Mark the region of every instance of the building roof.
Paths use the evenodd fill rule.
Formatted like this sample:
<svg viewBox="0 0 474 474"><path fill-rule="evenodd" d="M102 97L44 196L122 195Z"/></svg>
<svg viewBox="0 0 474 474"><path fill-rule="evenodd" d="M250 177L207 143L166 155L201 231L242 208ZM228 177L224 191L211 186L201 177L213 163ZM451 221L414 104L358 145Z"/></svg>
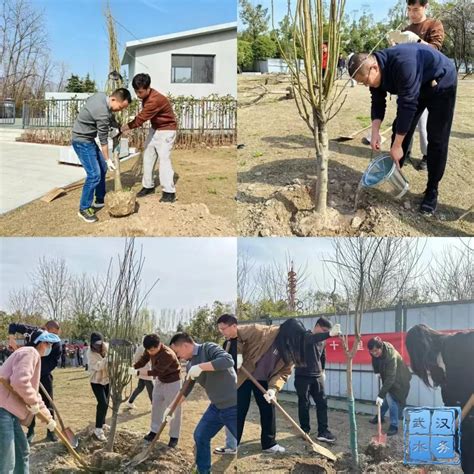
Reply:
<svg viewBox="0 0 474 474"><path fill-rule="evenodd" d="M142 47L174 41L188 38L208 35L222 32L235 30L237 33L237 22L231 22L229 23L219 24L201 28L163 35L126 42L125 47L125 51L122 60L122 65L129 64L132 58L134 58L136 50Z"/></svg>

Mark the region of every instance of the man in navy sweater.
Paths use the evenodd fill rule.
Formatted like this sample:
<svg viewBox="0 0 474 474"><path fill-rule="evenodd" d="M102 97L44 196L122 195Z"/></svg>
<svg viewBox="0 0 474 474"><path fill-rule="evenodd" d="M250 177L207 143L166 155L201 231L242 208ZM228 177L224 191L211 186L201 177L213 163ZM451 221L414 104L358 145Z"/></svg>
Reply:
<svg viewBox="0 0 474 474"><path fill-rule="evenodd" d="M455 105L457 82L457 74L453 63L444 55L428 44L402 44L370 54L360 53L352 57L349 66L349 75L370 88L372 99L371 117L372 121L372 138L371 145L373 150L379 150L381 142L380 127L385 115L387 93L398 95L397 106L397 115L393 125L392 141L390 153L393 160L401 167L406 157L416 126L423 111L428 108L429 116L427 125L428 139L427 164L428 172L428 182L420 208L421 213L432 214L436 211L438 195L438 187L446 166L449 140Z"/></svg>
<svg viewBox="0 0 474 474"><path fill-rule="evenodd" d="M61 343L57 342L52 344L51 352L47 355L41 358L41 369L40 382L53 400L53 378L52 371L57 367L61 354ZM9 347L15 351L18 347L16 343L15 334L29 335L38 329L37 327L19 323L11 323L8 328L8 341ZM51 320L46 323L44 327L48 332L59 335L60 331L60 325L55 321ZM34 417L32 422L29 426L27 436L29 443L31 443L34 436L35 421ZM50 411L54 419L54 412L50 403L40 390L41 395L46 406ZM54 432L47 430L47 441L58 441Z"/></svg>

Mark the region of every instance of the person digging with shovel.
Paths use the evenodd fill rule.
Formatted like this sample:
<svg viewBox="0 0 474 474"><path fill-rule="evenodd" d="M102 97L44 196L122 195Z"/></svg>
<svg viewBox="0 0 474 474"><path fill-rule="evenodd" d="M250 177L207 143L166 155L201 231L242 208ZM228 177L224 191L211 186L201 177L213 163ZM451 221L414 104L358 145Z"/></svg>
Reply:
<svg viewBox="0 0 474 474"><path fill-rule="evenodd" d="M238 363L237 358L238 357L237 350L237 334L238 320L233 314L222 314L217 320L217 326L220 333L224 336L225 340L222 348L231 355L234 361L234 369L237 373L237 367ZM225 429L226 437L225 446L214 449L214 454L233 455L237 454L237 440L227 428Z"/></svg>
<svg viewBox="0 0 474 474"><path fill-rule="evenodd" d="M301 366L305 364L305 353L308 336L306 329L298 319L290 319L278 326L274 325L270 326L255 324L243 325L238 327L238 349L243 361L242 370L238 370L238 440L240 444L249 407L252 393L260 411L261 427L261 442L262 452L269 455L283 453L285 449L276 442L276 421L275 406L271 401L276 400L277 394L282 388L290 375L295 364ZM248 376L246 372L250 374L267 393L263 394L261 390Z"/></svg>
<svg viewBox="0 0 474 474"><path fill-rule="evenodd" d="M0 383L0 473L29 473L29 447L27 439L22 429L22 425L27 426L31 423L35 415L40 412L48 419L47 430L53 432L56 428L56 424L39 393L39 388L41 373L41 360L51 352L53 344L59 343L60 339L57 335L38 329L31 332L29 340L26 345L15 350L0 368L0 378L8 382L18 396L22 399L24 403L11 394L4 385Z"/></svg>
<svg viewBox="0 0 474 474"><path fill-rule="evenodd" d="M40 381L51 398L54 399L53 390L53 371L58 365L59 360L61 356L61 343L58 337L58 341L53 343L50 351L41 358ZM18 349L15 338L15 334L22 334L30 338L32 333L41 328L20 323L11 323L8 328L8 338L9 346L14 350ZM60 332L60 327L58 322L51 320L45 324L43 329L49 333L59 336ZM35 417L28 426L27 438L29 443L33 441L35 434ZM53 419L54 417L54 410L46 396L41 393L44 403L49 410ZM47 430L46 441L56 442L57 438L53 430Z"/></svg>
<svg viewBox="0 0 474 474"><path fill-rule="evenodd" d="M162 190L160 202L173 203L176 199L176 190L174 180L174 172L171 159L171 153L176 136L177 122L172 106L168 98L151 87L151 77L147 74L141 73L134 76L132 83L135 93L142 102L142 109L132 121L121 127L121 132L125 133L131 130L142 126L145 122L150 121L151 126L144 146L143 159L143 169L142 188L137 194L138 198L155 193L154 167L157 159L159 159L159 180Z"/></svg>
<svg viewBox="0 0 474 474"><path fill-rule="evenodd" d="M170 341L170 346L176 354L179 359L187 361L187 379L193 380L183 395L187 397L197 382L203 387L210 401L210 404L196 427L194 433L197 473L202 474L211 474L211 441L223 427L227 428L233 436L237 439L237 392L236 387L237 377L232 356L216 344L212 342L206 342L198 345L189 334L180 332L174 335Z"/></svg>
<svg viewBox="0 0 474 474"><path fill-rule="evenodd" d="M372 358L372 364L375 375L380 377L382 384L376 399L376 405L381 407L381 422L383 423L386 412L389 411L390 417L390 425L386 436L392 436L398 434L398 428L399 416L405 404L410 388L411 373L401 356L391 343L385 342L379 337L375 337L368 340L368 349ZM376 416L369 422L373 424L378 424L378 417Z"/></svg>
<svg viewBox="0 0 474 474"><path fill-rule="evenodd" d="M152 442L155 437L162 422L165 418L166 407L170 405L177 395L181 387L181 367L175 352L161 342L160 337L156 334L147 334L143 340L143 346L145 350L143 354L130 370L130 373L139 376L151 376L155 378L152 396L152 403L151 426L150 431L144 438L147 442ZM169 424L169 435L170 437L168 445L171 448L176 448L179 440L181 425L181 408L177 407L173 417ZM146 368L148 364L151 364L151 369Z"/></svg>
<svg viewBox="0 0 474 474"><path fill-rule="evenodd" d="M427 157L428 181L420 207L420 212L431 216L436 210L438 199L438 188L446 167L449 141L455 106L457 83L457 73L454 65L448 58L431 46L423 44L400 44L390 48L378 51L370 55L363 53L354 54L349 65L349 75L370 89L372 99L371 114L372 121L371 140L372 151L380 150L381 143L380 128L385 115L387 93L398 95L397 104L397 114L393 127L390 155L398 167L402 167L406 158L411 140L423 110L428 109L427 130L428 140Z"/></svg>
<svg viewBox="0 0 474 474"><path fill-rule="evenodd" d="M84 184L80 201L78 216L88 223L95 223L98 219L95 213L104 207L104 202L106 191L106 174L108 170L114 170L115 166L112 159L109 155L108 139L111 128L115 130L112 137L117 135L119 126L113 114L127 108L132 101L130 92L124 88L119 88L109 96L101 92L95 94L88 98L75 121L72 132L72 145L86 173L86 179ZM100 148L94 140L98 137Z"/></svg>

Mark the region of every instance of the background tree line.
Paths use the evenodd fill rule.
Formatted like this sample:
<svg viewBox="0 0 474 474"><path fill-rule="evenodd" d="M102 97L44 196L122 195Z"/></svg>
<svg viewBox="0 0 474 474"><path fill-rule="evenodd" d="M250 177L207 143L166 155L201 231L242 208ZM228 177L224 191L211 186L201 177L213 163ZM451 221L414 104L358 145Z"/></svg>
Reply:
<svg viewBox="0 0 474 474"><path fill-rule="evenodd" d="M255 61L281 57L278 42L285 49L292 45L293 37L291 26L290 15L286 14L278 24L273 26L269 8L264 7L249 0L239 0L239 16L243 26L238 36L238 67L242 70L252 70ZM446 55L454 60L457 69L464 65L467 71L472 66L474 33L474 4L469 0L443 1L431 0L430 5L430 11L429 16L439 19L443 22L446 35L442 51ZM406 0L399 0L388 12L387 18L382 21L376 21L368 6L363 6L362 11L355 11L345 15L341 40L341 50L344 57L353 52L369 52L390 31L407 24L406 7ZM390 46L384 38L379 47L380 49ZM327 22L324 26L326 32L328 27ZM295 5L290 1L290 8Z"/></svg>
<svg viewBox="0 0 474 474"><path fill-rule="evenodd" d="M366 308L374 309L392 306L400 302L407 304L416 304L474 299L474 249L472 240L463 239L427 260L422 258L424 247L419 239L396 239L390 238L380 244L365 289ZM286 262L278 261L258 265L249 253L239 253L237 277L238 281L238 292L237 315L241 320L251 320L321 314L343 314L354 309L353 303L358 289L356 284L348 291L348 282L334 271L336 267L345 265L336 243L338 239L334 239L335 243L334 250L319 263L323 272L332 276L330 288L319 288L309 274L309 261L304 262L295 268L297 276L297 290L296 297L299 307L291 308L288 295L288 272L290 268L291 256L287 256Z"/></svg>

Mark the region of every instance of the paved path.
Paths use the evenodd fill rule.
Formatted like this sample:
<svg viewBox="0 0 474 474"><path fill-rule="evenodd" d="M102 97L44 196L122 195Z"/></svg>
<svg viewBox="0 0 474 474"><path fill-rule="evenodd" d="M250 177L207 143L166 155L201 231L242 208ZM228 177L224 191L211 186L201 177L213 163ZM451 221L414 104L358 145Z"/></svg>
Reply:
<svg viewBox="0 0 474 474"><path fill-rule="evenodd" d="M70 165L58 164L59 150L58 146L21 143L1 143L0 144L0 215L39 198L55 187L65 186L86 177L82 167Z"/></svg>

